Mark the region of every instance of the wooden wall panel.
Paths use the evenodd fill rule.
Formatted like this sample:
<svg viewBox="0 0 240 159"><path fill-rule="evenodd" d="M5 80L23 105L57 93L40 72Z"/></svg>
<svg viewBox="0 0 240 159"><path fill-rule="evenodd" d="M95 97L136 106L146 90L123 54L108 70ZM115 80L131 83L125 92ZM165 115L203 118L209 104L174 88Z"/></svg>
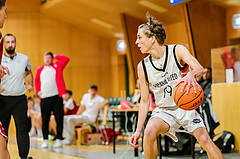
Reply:
<svg viewBox="0 0 240 159"><path fill-rule="evenodd" d="M165 44L181 44L187 47L189 46L189 41L187 35L186 29L184 21L182 21L180 22L168 25L165 26L166 34L167 34L167 38Z"/></svg>
<svg viewBox="0 0 240 159"><path fill-rule="evenodd" d="M192 27L193 39L195 47L195 51L196 51L195 55L199 61L204 67L208 67L211 66L211 48L215 48L219 47L226 46L226 9L222 7L215 5L205 1L206 0L197 0L188 3L189 14L190 18L190 23Z"/></svg>
<svg viewBox="0 0 240 159"><path fill-rule="evenodd" d="M235 14L239 14L240 12L240 7L234 7L232 8L227 8L226 17L227 31L227 35L228 45L230 44L230 40L233 39L239 38L240 40L240 29L233 29L232 24L232 16Z"/></svg>
<svg viewBox="0 0 240 159"><path fill-rule="evenodd" d="M137 18L136 18L126 14L122 14L121 17L124 35L124 37L127 47L127 58L128 62L129 72L131 74L130 78L131 76L130 82L131 80L130 86L131 84L131 88L135 88L135 83L137 78L137 66L140 61L144 59L147 55L148 54L142 54L141 52L135 43L137 35L138 27L141 23L142 24L147 22ZM133 93L134 89L130 90L130 93Z"/></svg>

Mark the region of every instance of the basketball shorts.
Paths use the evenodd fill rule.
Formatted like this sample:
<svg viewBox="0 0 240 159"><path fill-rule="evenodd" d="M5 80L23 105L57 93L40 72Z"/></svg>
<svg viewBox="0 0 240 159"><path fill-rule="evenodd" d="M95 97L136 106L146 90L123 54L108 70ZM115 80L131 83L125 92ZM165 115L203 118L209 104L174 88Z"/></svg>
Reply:
<svg viewBox="0 0 240 159"><path fill-rule="evenodd" d="M7 137L1 123L0 121L0 134L7 139Z"/></svg>
<svg viewBox="0 0 240 159"><path fill-rule="evenodd" d="M204 127L205 129L205 125L203 120L199 113L196 110L186 111L182 109L178 108L174 110L171 110L157 107L152 113L151 118L157 117L160 118L166 122L170 127L168 132L163 135L169 135L167 136L171 137L176 143L178 140L176 136L176 132L185 132L190 133L194 131L196 129L200 127ZM182 126L183 130L178 129Z"/></svg>

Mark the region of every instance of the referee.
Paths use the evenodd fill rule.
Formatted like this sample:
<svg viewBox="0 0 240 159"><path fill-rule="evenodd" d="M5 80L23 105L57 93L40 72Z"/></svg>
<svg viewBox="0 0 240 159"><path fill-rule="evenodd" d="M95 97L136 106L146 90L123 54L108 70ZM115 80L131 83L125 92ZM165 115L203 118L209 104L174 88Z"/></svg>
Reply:
<svg viewBox="0 0 240 159"><path fill-rule="evenodd" d="M25 77L28 84L27 88L30 92L33 91L33 76L31 70L32 67L29 61L28 56L20 53L15 53L16 43L16 37L11 34L5 34L3 41L3 45L6 51L2 57L2 65L8 67L9 71L10 71L10 75L5 75L1 80L1 86L4 90L0 96L0 120L7 135L8 135L8 130L10 122L11 116L12 115L14 119L16 128L16 134L18 147L19 155L22 159L27 159L29 151L29 138L28 131L30 127L27 118L27 103L25 94L26 92Z"/></svg>

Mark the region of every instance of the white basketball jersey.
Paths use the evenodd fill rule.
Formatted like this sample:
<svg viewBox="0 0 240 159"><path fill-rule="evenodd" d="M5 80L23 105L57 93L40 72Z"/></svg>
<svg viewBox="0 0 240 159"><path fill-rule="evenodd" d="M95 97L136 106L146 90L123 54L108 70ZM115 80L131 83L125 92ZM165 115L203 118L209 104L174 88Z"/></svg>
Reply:
<svg viewBox="0 0 240 159"><path fill-rule="evenodd" d="M155 103L158 107L163 108L172 108L177 107L173 99L173 91L177 83L184 75L185 74L189 72L189 67L186 63L182 68L181 66L177 60L177 58L175 52L176 45L165 45L165 52L163 56L159 59L155 59L151 56L153 55L148 55L142 62L146 80L149 84L154 94L155 98Z"/></svg>

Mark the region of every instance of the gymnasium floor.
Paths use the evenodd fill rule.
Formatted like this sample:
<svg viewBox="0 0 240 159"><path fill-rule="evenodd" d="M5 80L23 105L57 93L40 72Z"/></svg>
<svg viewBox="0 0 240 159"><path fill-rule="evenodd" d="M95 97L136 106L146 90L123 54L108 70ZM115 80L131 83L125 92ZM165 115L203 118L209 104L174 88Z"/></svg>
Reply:
<svg viewBox="0 0 240 159"><path fill-rule="evenodd" d="M42 150L41 147L41 140L35 137L34 136L31 140L30 156L31 156L35 159L84 159L82 158L93 159L97 158L106 159L136 159L136 157L134 157L134 153L133 148L130 148L127 144L127 142L123 140L118 142L117 149L117 153L113 155L112 148L112 144L108 145L109 146L103 145L79 145L63 146L63 148L59 149L53 149L51 145L50 148L46 150ZM18 159L18 154L16 140L14 137L10 137L8 147L12 159ZM227 159L240 159L240 154L234 153L227 153L229 154L224 154L224 158ZM189 156L169 156L167 157L163 157L163 159L191 159L191 157ZM196 159L207 159L207 158L206 154L200 155L196 154ZM139 152L139 157L137 157L141 159L145 158L143 154ZM53 142L50 144L53 145Z"/></svg>

